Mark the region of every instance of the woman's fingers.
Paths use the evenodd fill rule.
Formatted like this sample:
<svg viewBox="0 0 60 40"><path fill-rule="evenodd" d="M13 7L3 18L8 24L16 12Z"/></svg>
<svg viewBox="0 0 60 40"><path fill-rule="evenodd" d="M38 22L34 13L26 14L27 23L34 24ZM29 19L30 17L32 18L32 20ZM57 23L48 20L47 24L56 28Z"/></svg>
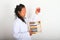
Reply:
<svg viewBox="0 0 60 40"><path fill-rule="evenodd" d="M30 37L32 35L32 31L30 29L29 34L30 32Z"/></svg>

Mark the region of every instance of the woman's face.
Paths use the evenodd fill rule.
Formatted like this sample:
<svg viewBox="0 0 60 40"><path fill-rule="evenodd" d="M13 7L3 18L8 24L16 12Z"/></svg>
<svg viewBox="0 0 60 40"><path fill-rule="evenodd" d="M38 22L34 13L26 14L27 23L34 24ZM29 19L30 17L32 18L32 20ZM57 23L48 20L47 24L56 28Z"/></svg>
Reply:
<svg viewBox="0 0 60 40"><path fill-rule="evenodd" d="M19 13L19 15L23 17L24 18L26 14L26 8L22 8L22 9Z"/></svg>

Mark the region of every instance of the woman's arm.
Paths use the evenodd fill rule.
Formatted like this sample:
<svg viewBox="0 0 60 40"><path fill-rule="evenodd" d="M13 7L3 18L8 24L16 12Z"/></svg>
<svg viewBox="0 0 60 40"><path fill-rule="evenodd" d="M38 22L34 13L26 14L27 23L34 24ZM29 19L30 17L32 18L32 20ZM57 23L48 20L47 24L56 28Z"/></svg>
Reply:
<svg viewBox="0 0 60 40"><path fill-rule="evenodd" d="M14 38L17 38L18 39L20 35L19 30L20 32L19 27L19 25L16 21L14 24L13 30L13 34Z"/></svg>

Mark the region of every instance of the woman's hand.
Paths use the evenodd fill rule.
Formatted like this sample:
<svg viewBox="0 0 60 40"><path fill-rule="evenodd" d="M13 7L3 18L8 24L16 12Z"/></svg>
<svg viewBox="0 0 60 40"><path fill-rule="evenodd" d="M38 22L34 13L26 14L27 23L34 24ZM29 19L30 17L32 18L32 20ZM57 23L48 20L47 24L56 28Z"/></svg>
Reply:
<svg viewBox="0 0 60 40"><path fill-rule="evenodd" d="M35 12L36 14L40 13L40 8L39 7L35 9L37 10Z"/></svg>
<svg viewBox="0 0 60 40"><path fill-rule="evenodd" d="M29 30L30 36L32 36L32 32L33 31Z"/></svg>

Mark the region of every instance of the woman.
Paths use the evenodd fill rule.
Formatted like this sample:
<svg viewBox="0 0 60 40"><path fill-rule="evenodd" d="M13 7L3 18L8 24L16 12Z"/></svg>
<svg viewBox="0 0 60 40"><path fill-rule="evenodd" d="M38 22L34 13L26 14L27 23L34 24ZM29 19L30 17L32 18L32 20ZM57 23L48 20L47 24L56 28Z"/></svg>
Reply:
<svg viewBox="0 0 60 40"><path fill-rule="evenodd" d="M17 17L14 23L14 34L13 32L14 38L16 38L18 40L31 40L31 38L29 32L28 27L24 19L26 13L26 9L24 5L22 4L18 5L17 5L15 9L15 14Z"/></svg>

